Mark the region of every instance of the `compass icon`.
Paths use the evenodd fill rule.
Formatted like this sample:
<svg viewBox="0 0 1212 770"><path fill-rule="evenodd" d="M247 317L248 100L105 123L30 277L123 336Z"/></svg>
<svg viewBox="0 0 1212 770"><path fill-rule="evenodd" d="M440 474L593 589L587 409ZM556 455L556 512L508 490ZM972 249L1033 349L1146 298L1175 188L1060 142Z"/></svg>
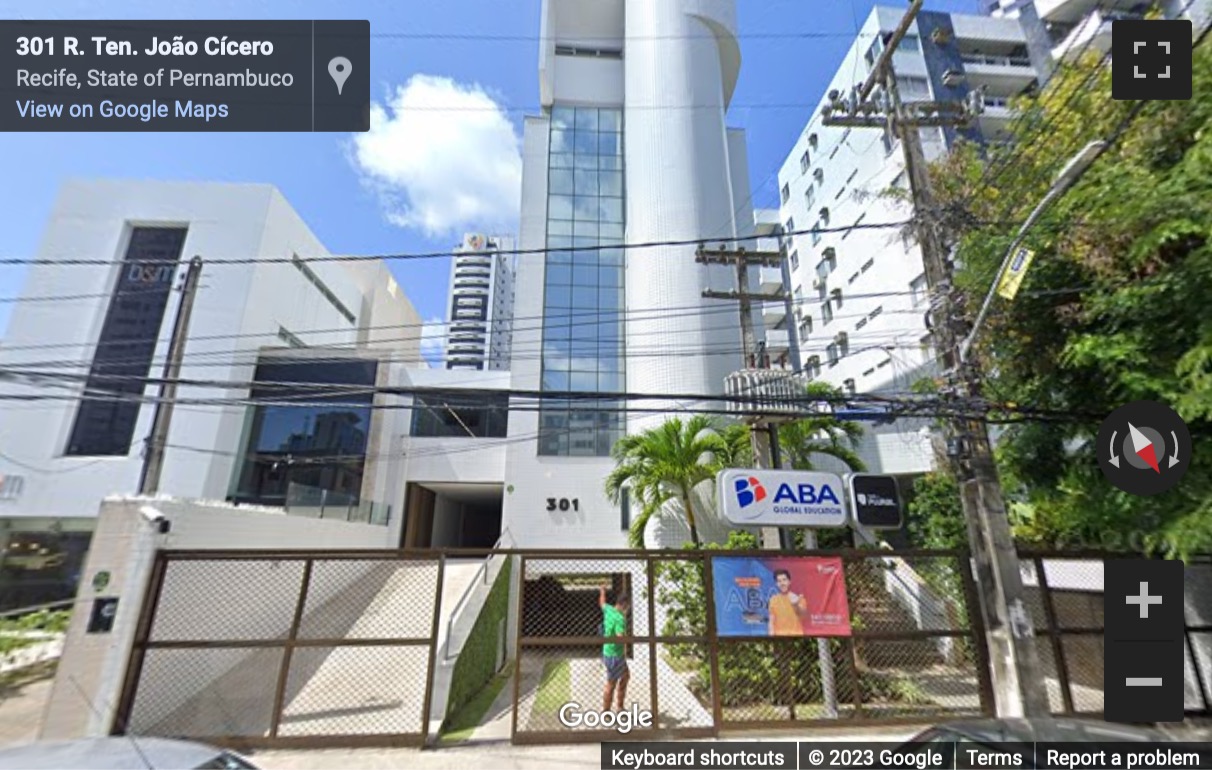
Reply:
<svg viewBox="0 0 1212 770"><path fill-rule="evenodd" d="M1159 494L1173 488L1183 476L1190 461L1191 441L1188 428L1179 415L1166 405L1151 401L1135 401L1120 407L1104 420L1099 432L1097 449L1102 472L1113 485L1130 494L1148 496Z"/></svg>

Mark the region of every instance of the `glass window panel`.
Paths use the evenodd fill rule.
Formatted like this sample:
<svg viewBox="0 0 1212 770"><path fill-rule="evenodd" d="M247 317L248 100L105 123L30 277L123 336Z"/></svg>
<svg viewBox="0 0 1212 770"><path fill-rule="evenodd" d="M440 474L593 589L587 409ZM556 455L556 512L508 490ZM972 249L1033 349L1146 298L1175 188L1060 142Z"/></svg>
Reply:
<svg viewBox="0 0 1212 770"><path fill-rule="evenodd" d="M573 339L570 343L571 369L583 371L597 371L597 341L591 337L586 339ZM589 333L592 334L592 326Z"/></svg>
<svg viewBox="0 0 1212 770"><path fill-rule="evenodd" d="M599 199L600 219L605 222L621 223L623 220L623 208L622 199L616 198L605 198Z"/></svg>
<svg viewBox="0 0 1212 770"><path fill-rule="evenodd" d="M623 197L623 173L615 171L602 171L600 174L600 194L604 196L613 197Z"/></svg>
<svg viewBox="0 0 1212 770"><path fill-rule="evenodd" d="M567 309L572 307L572 292L570 288L566 286L551 285L547 287L546 296L546 306L549 308L560 308Z"/></svg>
<svg viewBox="0 0 1212 770"><path fill-rule="evenodd" d="M620 393L624 391L623 378L621 373L617 371L601 371L598 375L598 387L601 392L608 393Z"/></svg>
<svg viewBox="0 0 1212 770"><path fill-rule="evenodd" d="M569 390L570 375L565 372L553 371L545 371L542 378L542 387L544 390L557 391L565 391Z"/></svg>
<svg viewBox="0 0 1212 770"><path fill-rule="evenodd" d="M551 153L550 168L573 168L575 161L574 155L570 153Z"/></svg>
<svg viewBox="0 0 1212 770"><path fill-rule="evenodd" d="M582 154L576 156L574 163L576 168L590 169L594 169L598 168L598 159L596 154Z"/></svg>
<svg viewBox="0 0 1212 770"><path fill-rule="evenodd" d="M592 222L579 221L575 223L574 231L576 236L581 236L597 238L599 234L599 225L596 221Z"/></svg>
<svg viewBox="0 0 1212 770"><path fill-rule="evenodd" d="M573 219L573 197L560 195L551 195L549 198L549 218L554 219L562 219L569 220Z"/></svg>
<svg viewBox="0 0 1212 770"><path fill-rule="evenodd" d="M572 270L571 265L559 263L548 263L546 278L548 285L567 285L571 283L572 279Z"/></svg>
<svg viewBox="0 0 1212 770"><path fill-rule="evenodd" d="M548 223L548 236L549 234L548 244L549 248L553 246L550 236L572 236L572 223L567 220L550 220ZM560 244L564 246L569 244Z"/></svg>
<svg viewBox="0 0 1212 770"><path fill-rule="evenodd" d="M577 253L596 253L599 242L597 238L587 237L576 237L572 245L578 249L586 250Z"/></svg>
<svg viewBox="0 0 1212 770"><path fill-rule="evenodd" d="M575 118L575 109L571 107L561 106L557 106L552 109L551 125L555 128L572 128Z"/></svg>
<svg viewBox="0 0 1212 770"><path fill-rule="evenodd" d="M561 249L571 248L574 244L573 238L566 236L549 234L547 247L552 250ZM571 228L570 220L566 225Z"/></svg>
<svg viewBox="0 0 1212 770"><path fill-rule="evenodd" d="M614 109L600 109L598 130L606 132L621 132L622 128L622 111Z"/></svg>
<svg viewBox="0 0 1212 770"><path fill-rule="evenodd" d="M552 265L557 264L568 265L572 264L572 251L549 251L546 260L547 265Z"/></svg>
<svg viewBox="0 0 1212 770"><path fill-rule="evenodd" d="M601 265L598 269L598 284L602 287L613 287L622 285L622 276L621 271L618 267L611 265Z"/></svg>
<svg viewBox="0 0 1212 770"><path fill-rule="evenodd" d="M577 195L584 195L597 196L599 193L599 172L595 170L581 169L575 170L575 191Z"/></svg>
<svg viewBox="0 0 1212 770"><path fill-rule="evenodd" d="M573 150L578 156L585 155L597 156L598 152L598 135L596 132L582 131L578 130L574 135L573 140Z"/></svg>
<svg viewBox="0 0 1212 770"><path fill-rule="evenodd" d="M603 156L598 159L598 168L605 170L623 171L623 160L622 156Z"/></svg>
<svg viewBox="0 0 1212 770"><path fill-rule="evenodd" d="M600 250L599 255L599 260L601 264L621 268L624 263L624 253L622 249L614 248L605 248ZM610 225L603 225L603 230Z"/></svg>
<svg viewBox="0 0 1212 770"><path fill-rule="evenodd" d="M599 430L597 436L597 447L596 455L604 457L609 455L614 444L617 440L618 436L617 432Z"/></svg>
<svg viewBox="0 0 1212 770"><path fill-rule="evenodd" d="M551 144L549 150L552 154L559 153L566 153L573 152L575 139L575 133L571 131L556 129L551 130Z"/></svg>
<svg viewBox="0 0 1212 770"><path fill-rule="evenodd" d="M575 264L573 268L572 277L572 282L579 286L597 286L597 275L598 271L596 265L591 264Z"/></svg>
<svg viewBox="0 0 1212 770"><path fill-rule="evenodd" d="M598 134L598 154L602 157L612 157L621 155L621 134L611 133Z"/></svg>
<svg viewBox="0 0 1212 770"><path fill-rule="evenodd" d="M566 324L553 324L547 324L544 330L544 337L546 342L554 344L565 343L571 338L571 327ZM566 344L561 350L567 350Z"/></svg>
<svg viewBox="0 0 1212 770"><path fill-rule="evenodd" d="M553 168L550 173L549 193L559 195L572 195L574 191L574 171L567 169L557 169Z"/></svg>
<svg viewBox="0 0 1212 770"><path fill-rule="evenodd" d="M596 286L576 286L574 285L572 289L572 306L581 309L591 309L596 307L597 295L597 290Z"/></svg>
<svg viewBox="0 0 1212 770"><path fill-rule="evenodd" d="M569 343L553 343L549 346L545 345L543 364L545 371L568 371L570 367L570 353L564 349L569 347Z"/></svg>
<svg viewBox="0 0 1212 770"><path fill-rule="evenodd" d="M575 196L574 201L573 219L584 221L598 221L599 217L599 199L595 196Z"/></svg>
<svg viewBox="0 0 1212 770"><path fill-rule="evenodd" d="M575 116L576 127L578 131L598 131L598 108L589 108L581 107L576 109Z"/></svg>
<svg viewBox="0 0 1212 770"><path fill-rule="evenodd" d="M597 388L597 376L596 372L573 372L571 375L571 390L575 392L582 391L595 391Z"/></svg>
<svg viewBox="0 0 1212 770"><path fill-rule="evenodd" d="M612 286L603 286L599 288L599 308L607 309L620 307L621 294L618 287ZM608 334L604 335L612 338L616 335L613 330Z"/></svg>

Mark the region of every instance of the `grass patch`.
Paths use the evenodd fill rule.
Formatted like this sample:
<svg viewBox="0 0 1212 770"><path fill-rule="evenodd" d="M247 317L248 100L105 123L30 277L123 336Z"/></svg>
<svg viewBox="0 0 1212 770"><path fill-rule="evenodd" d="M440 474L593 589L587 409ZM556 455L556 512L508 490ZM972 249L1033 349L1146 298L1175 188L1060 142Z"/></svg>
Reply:
<svg viewBox="0 0 1212 770"><path fill-rule="evenodd" d="M485 716L510 678L513 667L507 664L500 673L492 679L456 713L448 719L442 730L441 742L457 743L467 740L483 722Z"/></svg>
<svg viewBox="0 0 1212 770"><path fill-rule="evenodd" d="M571 679L570 666L567 660L548 662L544 667L539 685L537 690L532 712L536 714L556 714L561 707L571 700Z"/></svg>

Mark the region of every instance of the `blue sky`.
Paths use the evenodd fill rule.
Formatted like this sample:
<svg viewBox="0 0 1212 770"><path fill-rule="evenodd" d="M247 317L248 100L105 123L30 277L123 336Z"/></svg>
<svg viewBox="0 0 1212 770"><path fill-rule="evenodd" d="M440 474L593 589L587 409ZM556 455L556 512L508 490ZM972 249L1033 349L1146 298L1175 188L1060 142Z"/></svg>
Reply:
<svg viewBox="0 0 1212 770"><path fill-rule="evenodd" d="M133 0L0 0L0 18L369 18L372 32L372 96L384 108L385 130L373 137L330 134L0 134L0 256L25 256L34 254L58 187L65 179L106 177L261 182L275 184L333 253L377 254L449 249L462 231L484 220L507 220L491 229L510 229L510 191L518 168L510 162L484 163L508 154L524 115L537 112L538 0ZM738 0L743 66L729 123L747 129L754 204L777 206L775 174L873 3L869 0ZM393 262L393 271L425 320L443 317L449 265L440 261ZM20 294L24 270L0 267L0 299ZM928 0L927 9L976 13L978 0ZM0 338L5 330L12 304L0 302ZM763 37L797 32L828 33L814 38ZM438 107L472 107L443 113Z"/></svg>

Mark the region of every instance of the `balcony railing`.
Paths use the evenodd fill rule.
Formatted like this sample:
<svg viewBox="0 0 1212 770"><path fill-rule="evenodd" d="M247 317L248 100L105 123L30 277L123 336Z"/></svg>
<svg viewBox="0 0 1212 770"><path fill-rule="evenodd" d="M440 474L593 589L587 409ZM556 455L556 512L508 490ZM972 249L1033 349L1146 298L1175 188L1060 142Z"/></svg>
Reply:
<svg viewBox="0 0 1212 770"><path fill-rule="evenodd" d="M385 526L390 522L391 508L389 504L371 501L362 501L356 496L292 482L288 486L284 508L289 515L326 519Z"/></svg>
<svg viewBox="0 0 1212 770"><path fill-rule="evenodd" d="M962 61L969 64L980 64L998 66L1023 67L1030 67L1031 63L1029 58L1025 56L998 56L979 54L961 54Z"/></svg>

